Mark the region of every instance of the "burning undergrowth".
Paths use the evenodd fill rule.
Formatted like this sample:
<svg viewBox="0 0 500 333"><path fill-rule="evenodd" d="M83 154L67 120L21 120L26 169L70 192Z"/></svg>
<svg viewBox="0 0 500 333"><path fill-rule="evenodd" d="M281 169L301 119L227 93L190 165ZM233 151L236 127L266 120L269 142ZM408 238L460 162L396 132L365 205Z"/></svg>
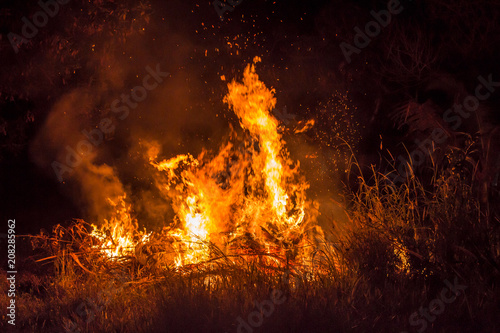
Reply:
<svg viewBox="0 0 500 333"><path fill-rule="evenodd" d="M68 241L79 248L71 255L82 268L86 270L82 257L91 252L93 256L100 256L99 262L133 262L143 265L152 265L161 269L182 269L188 266L210 264L220 260L232 263L242 260L256 260L267 268L287 269L296 265L312 268L314 256L317 252L319 242L324 238L323 232L316 222L318 204L306 198L307 181L301 172L299 162L291 161L282 137L280 123L270 114L276 103L273 90L269 89L260 81L253 64L249 64L245 70L242 83L234 81L228 85L229 91L224 100L237 116L244 135L239 135L232 128L229 139L215 152L204 150L196 158L188 153L165 159L160 159L161 145L156 142L141 142L145 156L150 164L152 178L164 204L171 206L175 214L173 221L165 221L163 229L154 231L141 230L133 211L133 203L129 201L126 193L105 199L112 215L104 221L89 225L79 220L66 234L74 235ZM62 228L56 227L64 241ZM255 57L254 62L261 61Z"/></svg>
<svg viewBox="0 0 500 333"><path fill-rule="evenodd" d="M38 262L54 261L54 278L47 289L55 295L40 303L38 311L24 310L27 326L40 328L38 313L50 314L56 306L63 319L48 318L49 325L71 331L81 328L86 331L163 332L167 326L173 331L204 331L208 327L217 327L218 331L241 330L242 319L265 313L252 304L265 302L278 291L286 301L276 308L273 319L264 322L262 331L293 331L317 323L318 331L390 331L397 327L407 327L419 307L439 295L443 282L456 276L478 290L466 298L475 304L485 301L494 305L499 293L487 283L477 285L478 273L470 270L473 265L480 266L479 279L494 281L498 276L499 240L474 195L472 186L452 169L440 170L436 167L431 189L414 176L408 178L399 186L390 181L390 174L381 173L373 167L367 176L353 155L347 168L348 176L357 187L347 192L340 204L349 221L343 230L323 230L318 223L318 203L306 196L309 185L298 163L290 158L279 122L269 113L275 104L274 93L259 80L253 64L245 69L242 82L232 81L225 101L238 118L242 131L232 130L218 149L204 150L196 156L186 153L175 156L162 152L163 145L153 140L142 140L138 145L148 167L151 185L158 192L152 209L157 209L158 202L172 210L174 218L164 220L162 228L146 230L135 208L138 195L122 184L111 167L104 165L84 164L81 173L93 184L106 181L106 200L98 203L109 213L100 221L75 220L70 227L55 226L53 233L30 237L35 246L42 249ZM466 301L452 304L456 314L440 317L442 326L452 326L471 311ZM479 307L475 316L481 316Z"/></svg>

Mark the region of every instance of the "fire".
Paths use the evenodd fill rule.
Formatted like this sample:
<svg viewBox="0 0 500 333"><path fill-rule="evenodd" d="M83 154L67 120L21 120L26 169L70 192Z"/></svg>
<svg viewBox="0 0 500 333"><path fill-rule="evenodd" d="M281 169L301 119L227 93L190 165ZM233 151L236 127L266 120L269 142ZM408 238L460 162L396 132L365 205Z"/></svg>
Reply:
<svg viewBox="0 0 500 333"><path fill-rule="evenodd" d="M116 209L110 220L105 219L103 225L99 228L92 224L93 229L91 235L100 240L100 245L96 246L108 257L112 259L116 259L123 256L132 255L137 244L147 241L150 234L143 232L139 232L137 221L132 218L130 211L131 207L125 203L126 195L122 195L115 201L108 198L108 203Z"/></svg>
<svg viewBox="0 0 500 333"><path fill-rule="evenodd" d="M306 200L306 191L308 184L299 172L299 162L294 163L290 158L279 130L280 124L269 112L276 106L275 91L266 87L256 73L254 64L249 64L244 71L242 82L233 81L227 85L229 91L224 100L238 117L241 128L245 131L247 140L242 140L233 130L230 141L222 145L216 154L204 150L197 158L189 154L181 155L158 161L158 156L161 150L158 144L150 143L146 153L151 165L156 169L155 176L156 184L166 202L171 204L176 215L171 228L165 230L165 236L170 240L176 266L200 263L210 259L214 248L225 253L245 253L255 251L261 254L272 254L287 259L304 255L307 251L309 222L314 220L314 213L307 217L306 212L312 203ZM145 232L138 237L137 222L130 217L130 208L123 202L118 204L110 202L116 206L116 216L105 223L101 231L94 230L94 235L103 241L102 250L110 258L126 253L140 242L148 241ZM102 230L110 231L112 242L104 237ZM254 63L261 60L255 57Z"/></svg>
<svg viewBox="0 0 500 333"><path fill-rule="evenodd" d="M279 122L269 113L276 106L276 100L274 96L274 90L269 90L259 78L255 71L255 65L248 65L244 73L243 83L233 82L229 84L229 94L224 98L239 118L241 127L248 130L254 139L258 140L261 151L254 160L254 171L261 172L264 179L267 192L270 199L261 209L270 209L273 213L274 226L283 232L290 231L300 225L304 218L304 192L307 187L306 183L297 185L287 181L294 178L296 170L291 169L284 162L286 152L282 145L282 139L278 131ZM295 193L299 197L295 204L292 208L288 193ZM261 59L256 57L253 62L257 62ZM293 209L295 213L288 215Z"/></svg>

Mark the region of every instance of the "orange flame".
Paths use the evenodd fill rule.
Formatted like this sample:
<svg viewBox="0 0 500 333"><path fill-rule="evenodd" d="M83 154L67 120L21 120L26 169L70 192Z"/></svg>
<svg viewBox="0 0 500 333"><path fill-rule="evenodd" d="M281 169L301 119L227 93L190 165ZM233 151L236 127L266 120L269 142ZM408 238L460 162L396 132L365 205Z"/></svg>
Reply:
<svg viewBox="0 0 500 333"><path fill-rule="evenodd" d="M101 242L99 246L97 246L106 256L112 259L116 259L124 256L133 254L135 248L137 244L147 241L150 234L138 231L137 221L131 217L130 206L125 203L126 195L124 195L119 197L117 201L113 201L108 198L108 203L116 209L110 220L105 219L103 225L99 228L92 224L93 229L91 235L97 238Z"/></svg>
<svg viewBox="0 0 500 333"><path fill-rule="evenodd" d="M263 253L283 253L293 248L298 249L307 242L306 229L306 211L309 204L305 194L308 184L298 171L299 163L294 166L284 146L285 142L279 132L279 123L269 112L277 105L273 90L268 88L260 81L253 64L249 64L245 69L242 83L234 81L228 84L229 91L224 100L238 117L241 127L249 133L251 139L238 146L231 142L222 145L218 153L210 159L204 150L197 159L188 154L157 162L160 146L152 143L147 152L150 162L159 172L156 178L157 185L166 201L171 202L176 214L175 223L178 228L168 231L168 236L177 240L173 246L176 253L175 264L180 266L202 262L209 259L214 245L220 250L241 249L245 246ZM105 230L112 230L112 239L118 239L118 244L110 244L98 231L93 232L104 241L102 248L113 247L103 252L112 259L137 244L132 241L137 231L137 223L131 219L127 206L114 204L118 207L116 217L105 223ZM144 232L140 241L146 240ZM311 214L309 220L313 220L315 216ZM256 57L253 62L261 61Z"/></svg>

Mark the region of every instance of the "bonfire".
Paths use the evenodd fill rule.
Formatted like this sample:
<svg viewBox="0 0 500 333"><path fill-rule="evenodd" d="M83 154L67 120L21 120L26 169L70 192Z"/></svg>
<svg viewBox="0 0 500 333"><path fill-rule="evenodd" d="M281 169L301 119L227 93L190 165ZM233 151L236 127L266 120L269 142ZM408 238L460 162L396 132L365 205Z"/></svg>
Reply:
<svg viewBox="0 0 500 333"><path fill-rule="evenodd" d="M276 104L274 90L266 87L256 74L255 65L261 60L257 57L245 69L242 82L234 81L228 84L228 92L224 100L238 117L240 126L245 133L241 139L233 128L229 140L221 145L217 152L203 151L197 158L188 153L160 160L161 146L155 142L146 143L145 153L150 163L156 184L166 204L171 204L176 216L172 221L167 221L161 230L149 231L139 228L140 222L134 218L132 206L125 193L117 198L108 198L108 203L113 212L111 218L91 224L88 234L84 234L86 249L99 254L106 263L132 261L145 265L154 264L157 269L178 269L215 262L221 260L232 263L241 260L249 261L256 260L267 269L289 269L294 266L311 267L315 245L324 237L322 229L317 225L315 209L309 209L317 204L306 198L307 181L299 171L300 162L291 160L281 133L283 126L271 113ZM80 237L83 233L85 222L77 220ZM78 264L87 270L77 256L73 255Z"/></svg>

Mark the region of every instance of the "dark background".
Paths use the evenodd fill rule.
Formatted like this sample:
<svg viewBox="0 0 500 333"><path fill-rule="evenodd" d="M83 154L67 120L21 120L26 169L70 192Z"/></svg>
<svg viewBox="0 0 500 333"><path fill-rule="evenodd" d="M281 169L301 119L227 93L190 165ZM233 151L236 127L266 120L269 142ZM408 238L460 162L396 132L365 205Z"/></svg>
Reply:
<svg viewBox="0 0 500 333"><path fill-rule="evenodd" d="M72 218L99 219L93 208L114 185L131 193L137 216L143 218L145 224L159 224L166 213L151 214L146 206L156 202L142 152L141 140L154 140L162 144L164 157L187 152L197 155L203 147L214 149L227 137L230 122L236 126L237 120L222 102L229 80L241 78L242 69L257 55L263 59L256 69L267 86L276 88L277 108L295 116L287 126L293 129L300 120L316 119L316 125L311 131L295 136L285 130L284 134L294 158L299 159L311 183L312 196L319 198L334 196L340 191L346 164L342 139L350 143L362 165L374 164L385 171L388 148L394 156L415 148L415 139L423 140L428 137L445 111L474 92L479 74L500 81L498 56L500 44L500 1L401 1L404 10L348 63L339 46L342 41L353 44L354 26L364 30L365 24L373 20L369 11L386 9L386 1L258 1L244 0L231 11L226 11L222 23L210 1L72 1L59 7L59 11L16 55L8 39L9 32L21 33L23 15L30 19L40 8L35 1L2 2L0 11L1 55L0 76L0 219L16 218L18 233L34 233L58 223L68 223ZM110 114L110 103L124 92L141 83L147 65L154 68L157 63L172 75L122 122L117 122L116 131L107 137L90 161L94 165L112 165L119 185L105 183L95 174L76 172L63 183L58 182L50 163L63 158L66 145L74 146L81 138L80 131L91 127ZM488 153L477 156L484 180L492 184L499 169L498 156L499 92L495 93L478 108L476 117L453 131L457 136L443 144L464 148L470 143L461 132L490 143Z"/></svg>

